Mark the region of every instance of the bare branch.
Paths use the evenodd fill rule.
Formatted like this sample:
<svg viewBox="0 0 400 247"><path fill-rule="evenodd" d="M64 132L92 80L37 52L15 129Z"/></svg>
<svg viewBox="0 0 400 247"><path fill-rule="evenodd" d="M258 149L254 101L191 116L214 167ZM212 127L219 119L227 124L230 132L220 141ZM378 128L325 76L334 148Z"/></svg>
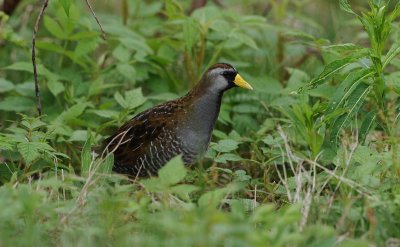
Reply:
<svg viewBox="0 0 400 247"><path fill-rule="evenodd" d="M90 0L85 0L87 5L89 8L92 14L100 28L102 33L102 37L105 41L106 39L106 34L100 22L93 9L89 1Z"/></svg>
<svg viewBox="0 0 400 247"><path fill-rule="evenodd" d="M32 41L32 58L33 68L34 78L35 88L35 92L37 103L36 107L37 107L38 116L41 116L42 112L40 93L39 85L37 77L36 55L35 53L36 45L36 37L38 30L40 22L43 16L45 10L48 5L48 0L44 0L44 2L41 10L38 17L37 18L34 30Z"/></svg>

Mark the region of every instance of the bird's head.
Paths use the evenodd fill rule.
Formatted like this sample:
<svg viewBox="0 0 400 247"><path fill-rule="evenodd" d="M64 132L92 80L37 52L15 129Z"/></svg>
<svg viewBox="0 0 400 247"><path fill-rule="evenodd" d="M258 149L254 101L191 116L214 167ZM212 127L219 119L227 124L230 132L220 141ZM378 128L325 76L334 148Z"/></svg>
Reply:
<svg viewBox="0 0 400 247"><path fill-rule="evenodd" d="M201 80L201 84L209 90L214 92L221 93L233 87L240 87L248 89L253 89L251 85L244 80L238 73L236 69L232 65L225 63L217 63L209 68L204 74Z"/></svg>

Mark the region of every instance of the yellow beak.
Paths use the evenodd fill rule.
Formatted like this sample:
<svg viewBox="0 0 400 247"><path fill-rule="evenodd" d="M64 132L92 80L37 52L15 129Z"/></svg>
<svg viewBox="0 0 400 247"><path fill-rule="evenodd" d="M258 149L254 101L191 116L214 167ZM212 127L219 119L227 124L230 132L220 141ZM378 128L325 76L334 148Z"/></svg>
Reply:
<svg viewBox="0 0 400 247"><path fill-rule="evenodd" d="M234 82L234 84L240 87L248 89L253 90L252 86L248 83L238 74L237 74L233 82Z"/></svg>

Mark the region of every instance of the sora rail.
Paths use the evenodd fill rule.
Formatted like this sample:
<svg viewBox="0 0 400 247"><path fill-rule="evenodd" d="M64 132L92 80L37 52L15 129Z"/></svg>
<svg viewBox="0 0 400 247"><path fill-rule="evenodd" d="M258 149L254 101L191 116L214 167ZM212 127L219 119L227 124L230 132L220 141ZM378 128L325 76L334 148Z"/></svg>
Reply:
<svg viewBox="0 0 400 247"><path fill-rule="evenodd" d="M156 174L159 169L172 158L181 154L185 164L189 165L195 163L197 159L203 155L207 149L211 138L211 134L219 113L223 93L227 90L234 87L240 87L248 89L253 89L238 73L234 67L226 63L217 63L209 68L203 75L199 82L183 97L158 105L138 114L126 123L114 134L105 141L107 152L114 152L114 162L113 171L133 177L138 176L142 177Z"/></svg>

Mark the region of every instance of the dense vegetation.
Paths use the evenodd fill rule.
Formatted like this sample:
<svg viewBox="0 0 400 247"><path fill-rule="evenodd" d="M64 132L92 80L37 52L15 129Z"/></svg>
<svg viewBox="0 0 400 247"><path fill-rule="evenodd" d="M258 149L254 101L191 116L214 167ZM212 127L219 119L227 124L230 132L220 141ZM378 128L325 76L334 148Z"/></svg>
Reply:
<svg viewBox="0 0 400 247"><path fill-rule="evenodd" d="M100 29L84 1L52 0L45 11L36 40L36 58L43 116L37 117L31 53L33 29L43 1L23 0L11 16L0 13L0 246L322 246L400 246L400 138L399 134L400 52L399 29L400 4L396 1L333 1L329 0L209 1L206 6L198 8L189 1L97 1L93 7L106 34L103 40ZM185 168L178 156L170 162L154 178L135 180L110 172L114 157L94 155L104 138L136 113L156 104L182 95L198 80L207 67L219 61L232 63L253 86L255 91L230 90L224 97L221 111L206 158L192 168Z"/></svg>

